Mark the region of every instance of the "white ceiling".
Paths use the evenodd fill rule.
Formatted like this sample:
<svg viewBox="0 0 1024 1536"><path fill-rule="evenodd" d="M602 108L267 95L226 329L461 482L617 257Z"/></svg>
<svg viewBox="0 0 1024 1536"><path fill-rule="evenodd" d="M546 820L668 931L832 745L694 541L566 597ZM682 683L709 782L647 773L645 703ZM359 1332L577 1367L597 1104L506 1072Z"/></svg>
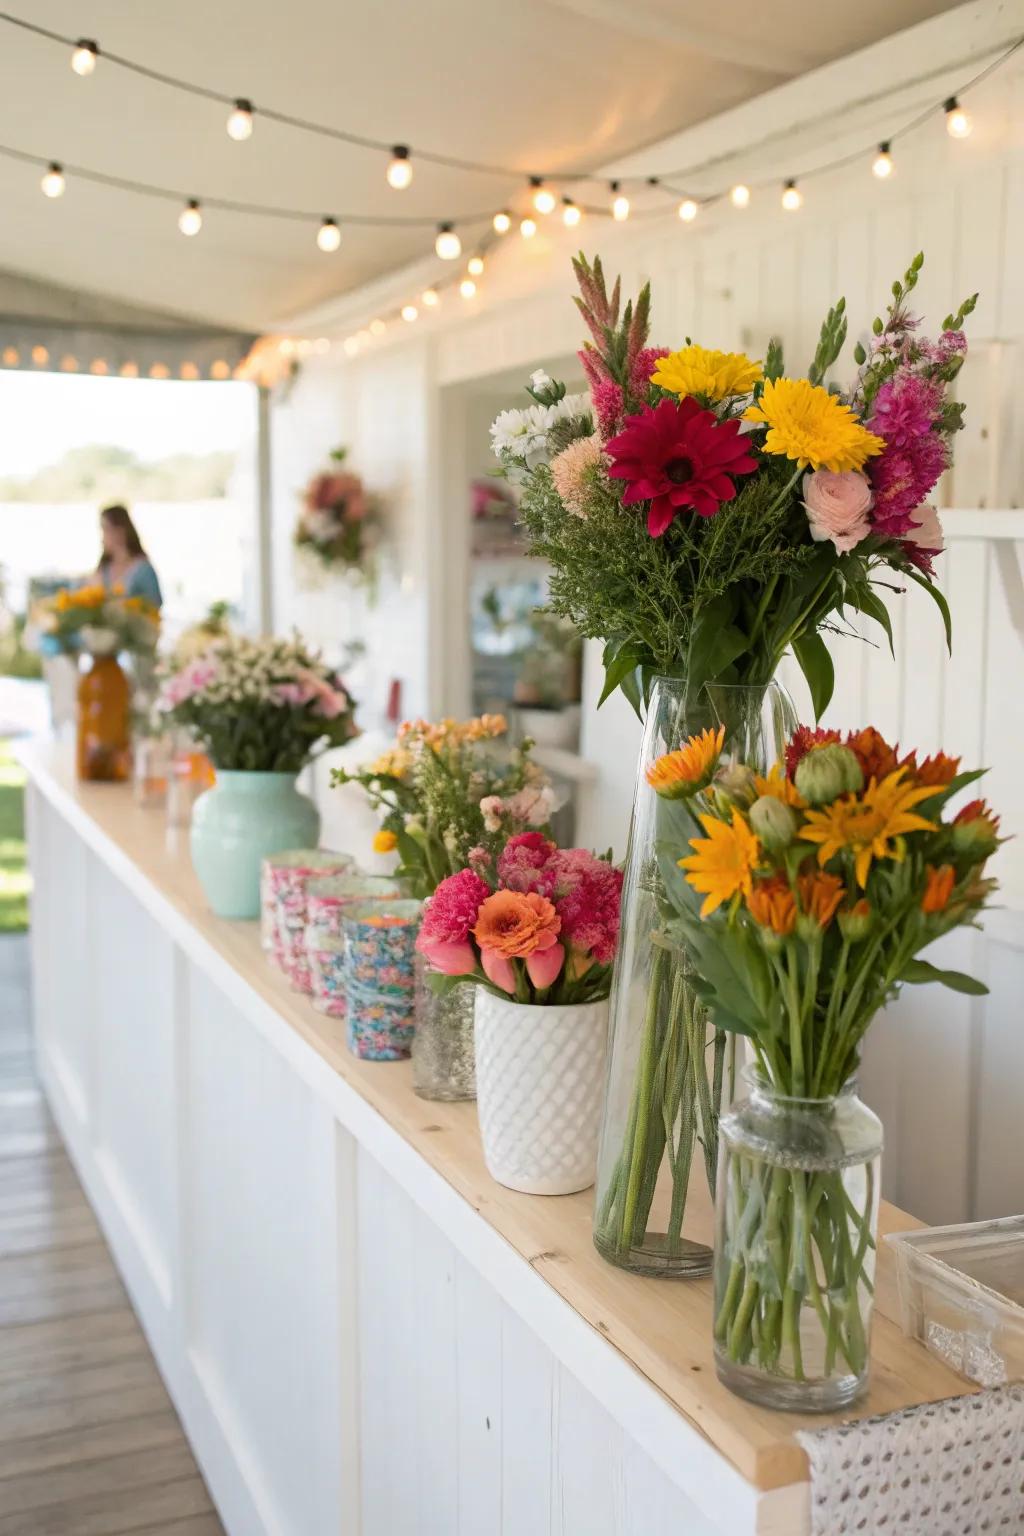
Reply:
<svg viewBox="0 0 1024 1536"><path fill-rule="evenodd" d="M171 5L100 0L8 0L11 11L60 33L96 37L101 47L210 88L377 138L532 171L603 166L798 74L954 6L955 0L862 0L854 7L804 0L718 7L674 0L341 0L177 0ZM383 156L262 121L245 145L228 140L224 107L128 74L103 60L89 79L73 75L63 47L0 23L0 145L196 195L213 195L324 212L452 216L490 210L523 197L522 180L418 164L412 188L398 194L385 185ZM311 226L209 211L201 235L187 240L177 233L175 205L70 179L65 197L51 202L38 192L39 171L0 157L0 269L226 325L263 328L423 255L434 238L430 229L347 229L338 254L320 253Z"/></svg>

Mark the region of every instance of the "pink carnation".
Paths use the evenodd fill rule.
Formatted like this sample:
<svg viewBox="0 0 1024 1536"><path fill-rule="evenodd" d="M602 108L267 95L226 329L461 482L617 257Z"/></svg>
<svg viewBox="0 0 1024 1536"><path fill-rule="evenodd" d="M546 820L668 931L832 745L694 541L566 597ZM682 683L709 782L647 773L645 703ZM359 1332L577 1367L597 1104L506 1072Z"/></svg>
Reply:
<svg viewBox="0 0 1024 1536"><path fill-rule="evenodd" d="M931 492L949 462L946 442L934 432L930 431L901 448L890 447L879 457L870 462L869 469L875 495L872 523L876 531L890 537L903 537L913 525L913 514Z"/></svg>
<svg viewBox="0 0 1024 1536"><path fill-rule="evenodd" d="M504 887L522 892L536 891L550 896L554 878L546 874L546 868L556 851L556 845L538 832L526 832L510 838L498 858L497 871L499 882Z"/></svg>
<svg viewBox="0 0 1024 1536"><path fill-rule="evenodd" d="M425 945L432 942L449 943L461 943L466 941L476 921L480 906L491 893L491 889L484 880L471 869L464 869L442 881L426 904L419 938Z"/></svg>
<svg viewBox="0 0 1024 1536"><path fill-rule="evenodd" d="M928 433L938 416L941 408L942 390L940 386L909 370L902 370L879 387L873 403L873 416L868 424L871 431L880 436L891 446L903 447Z"/></svg>
<svg viewBox="0 0 1024 1536"><path fill-rule="evenodd" d="M599 964L610 964L614 957L619 932L622 872L584 849L558 851L551 860L551 867L556 879L554 902L562 923L561 935L576 952L589 956Z"/></svg>

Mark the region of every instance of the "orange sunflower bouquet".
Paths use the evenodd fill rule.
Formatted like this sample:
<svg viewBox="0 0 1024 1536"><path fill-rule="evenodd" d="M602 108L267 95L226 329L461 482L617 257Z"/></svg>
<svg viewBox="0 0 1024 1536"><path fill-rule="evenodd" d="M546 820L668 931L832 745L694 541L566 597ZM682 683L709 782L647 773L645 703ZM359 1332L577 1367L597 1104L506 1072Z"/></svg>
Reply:
<svg viewBox="0 0 1024 1536"><path fill-rule="evenodd" d="M951 814L951 800L981 773L960 771L955 757L902 755L871 727L848 735L799 727L781 760L767 775L720 761L722 737L694 739L653 766L650 782L663 799L668 834L657 850L667 895L698 972L693 983L718 1028L750 1040L752 1098L722 1118L719 1162L715 1332L720 1375L740 1392L780 1406L837 1407L857 1394L866 1378L881 1131L851 1088L866 1030L903 986L934 982L975 995L987 990L971 977L935 966L920 953L959 925L974 923L996 886L985 867L1000 842L998 817L978 798ZM777 1395L780 1378L794 1397Z"/></svg>

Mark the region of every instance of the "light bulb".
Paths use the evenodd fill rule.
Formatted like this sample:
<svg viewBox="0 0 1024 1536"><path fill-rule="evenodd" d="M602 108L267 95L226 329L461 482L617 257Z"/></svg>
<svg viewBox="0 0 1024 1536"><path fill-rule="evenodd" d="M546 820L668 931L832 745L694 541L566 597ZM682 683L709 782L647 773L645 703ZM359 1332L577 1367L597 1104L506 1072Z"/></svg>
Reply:
<svg viewBox="0 0 1024 1536"><path fill-rule="evenodd" d="M201 230L203 221L199 202L195 200L189 200L185 208L178 217L178 227L180 232L187 237L195 236Z"/></svg>
<svg viewBox="0 0 1024 1536"><path fill-rule="evenodd" d="M439 225L435 245L436 254L443 260L455 260L461 255L462 249L461 239L450 223L446 222Z"/></svg>
<svg viewBox="0 0 1024 1536"><path fill-rule="evenodd" d="M735 185L731 190L730 195L730 199L733 206L738 209L746 208L749 204L751 195L750 188L746 185L741 183Z"/></svg>
<svg viewBox="0 0 1024 1536"><path fill-rule="evenodd" d="M65 354L60 361L60 370L66 372L76 372L78 368L78 362L76 357L71 354Z"/></svg>
<svg viewBox="0 0 1024 1536"><path fill-rule="evenodd" d="M369 329L373 336L380 336L386 333L387 325L383 319L377 317L370 322Z"/></svg>
<svg viewBox="0 0 1024 1536"><path fill-rule="evenodd" d="M401 313L402 319L412 324L418 317L418 310L416 306L410 303L403 306Z"/></svg>
<svg viewBox="0 0 1024 1536"><path fill-rule="evenodd" d="M355 356L359 348L358 339L354 336L349 336L343 340L343 349L347 357L351 357Z"/></svg>
<svg viewBox="0 0 1024 1536"><path fill-rule="evenodd" d="M787 211L798 211L802 205L803 198L794 180L789 180L785 184L781 200L783 209Z"/></svg>
<svg viewBox="0 0 1024 1536"><path fill-rule="evenodd" d="M460 282L460 292L463 298L468 300L473 298L477 291L477 286L472 278L466 277Z"/></svg>
<svg viewBox="0 0 1024 1536"><path fill-rule="evenodd" d="M628 219L630 211L630 203L628 197L619 192L619 184L616 180L609 185L614 197L611 206L612 217L617 221L622 222Z"/></svg>
<svg viewBox="0 0 1024 1536"><path fill-rule="evenodd" d="M317 233L316 242L319 249L324 252L330 253L338 250L341 243L341 232L334 218L324 218Z"/></svg>
<svg viewBox="0 0 1024 1536"><path fill-rule="evenodd" d="M71 67L77 75L84 77L92 74L95 68L99 52L98 46L95 41L87 39L79 39L71 56Z"/></svg>
<svg viewBox="0 0 1024 1536"><path fill-rule="evenodd" d="M404 145L394 145L392 151L392 158L387 167L386 176L389 185L396 190L403 190L409 187L413 178L413 170L409 156L409 148Z"/></svg>
<svg viewBox="0 0 1024 1536"><path fill-rule="evenodd" d="M501 210L494 215L492 222L493 228L496 233L500 235L506 234L511 227L511 216L507 211Z"/></svg>
<svg viewBox="0 0 1024 1536"><path fill-rule="evenodd" d="M253 109L252 104L248 99L240 98L235 100L234 107L227 120L226 127L229 137L236 141L241 142L250 138L253 131Z"/></svg>
<svg viewBox="0 0 1024 1536"><path fill-rule="evenodd" d="M474 255L469 260L467 264L467 270L470 276L474 277L478 277L482 275L485 268L485 264L483 258L478 255Z"/></svg>
<svg viewBox="0 0 1024 1536"><path fill-rule="evenodd" d="M431 308L437 307L440 301L440 296L436 289L432 288L428 288L421 293L421 301L425 308Z"/></svg>
<svg viewBox="0 0 1024 1536"><path fill-rule="evenodd" d="M882 180L886 179L893 173L893 162L887 141L880 145L872 166L873 175L878 179Z"/></svg>
<svg viewBox="0 0 1024 1536"><path fill-rule="evenodd" d="M41 367L46 365L49 360L49 354L48 350L45 346L38 344L32 348L31 357L34 364Z"/></svg>
<svg viewBox="0 0 1024 1536"><path fill-rule="evenodd" d="M581 218L581 210L577 204L570 198L567 197L563 199L564 205L562 218L565 225L570 228L579 225Z"/></svg>
<svg viewBox="0 0 1024 1536"><path fill-rule="evenodd" d="M128 378L137 378L139 374L139 365L130 359L122 365L119 371L121 377ZM211 371L213 377L229 378L230 372L229 366L225 361L219 364L215 362ZM223 375L216 372L218 365L224 369Z"/></svg>
<svg viewBox="0 0 1024 1536"><path fill-rule="evenodd" d="M948 134L952 137L958 139L966 138L970 134L972 127L972 121L970 116L959 104L955 97L950 97L943 106L946 113L946 126Z"/></svg>
<svg viewBox="0 0 1024 1536"><path fill-rule="evenodd" d="M551 214L556 205L556 199L553 193L543 183L542 177L530 177L530 186L534 189L532 198L534 209L543 215Z"/></svg>
<svg viewBox="0 0 1024 1536"><path fill-rule="evenodd" d="M326 337L317 337L314 342L314 350L317 355L326 355L330 350L330 340Z"/></svg>
<svg viewBox="0 0 1024 1536"><path fill-rule="evenodd" d="M535 220L530 217L524 217L520 223L520 234L525 239L531 239L537 234L537 225Z"/></svg>
<svg viewBox="0 0 1024 1536"><path fill-rule="evenodd" d="M691 222L697 217L699 210L698 204L691 198L686 198L680 204L678 210L678 216L684 222Z"/></svg>
<svg viewBox="0 0 1024 1536"><path fill-rule="evenodd" d="M58 162L51 162L43 176L40 184L43 194L50 199L56 199L64 194L66 187L66 182L62 167Z"/></svg>

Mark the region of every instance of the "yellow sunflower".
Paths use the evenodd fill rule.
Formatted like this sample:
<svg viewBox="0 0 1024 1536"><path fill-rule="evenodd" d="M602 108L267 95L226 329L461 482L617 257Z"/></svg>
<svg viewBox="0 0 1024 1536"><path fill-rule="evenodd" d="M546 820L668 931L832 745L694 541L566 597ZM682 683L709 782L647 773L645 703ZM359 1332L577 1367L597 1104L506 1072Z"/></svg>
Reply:
<svg viewBox="0 0 1024 1536"><path fill-rule="evenodd" d="M730 825L709 814L699 818L708 836L704 839L694 838L689 841L695 853L677 862L686 872L686 878L696 891L706 896L700 915L706 917L739 892L749 898L752 888L752 876L761 856L760 843L742 815L734 809Z"/></svg>
<svg viewBox="0 0 1024 1536"><path fill-rule="evenodd" d="M691 344L658 360L650 381L680 397L697 396L716 401L729 397L749 394L764 375L762 364L751 360L744 354L716 351Z"/></svg>
<svg viewBox="0 0 1024 1536"><path fill-rule="evenodd" d="M781 762L776 762L769 771L767 776L755 774L754 783L758 797L770 796L795 809L803 809L806 803L794 784L787 776Z"/></svg>
<svg viewBox="0 0 1024 1536"><path fill-rule="evenodd" d="M647 782L665 799L687 798L709 783L723 745L724 737L724 725L717 732L707 729L700 735L692 736L683 747L659 757L646 771Z"/></svg>
<svg viewBox="0 0 1024 1536"><path fill-rule="evenodd" d="M861 469L867 459L882 452L884 441L867 430L851 410L825 389L804 379L767 380L758 403L744 411L744 420L766 424L769 428L763 446L766 452L787 457L802 467L823 468L838 473Z"/></svg>
<svg viewBox="0 0 1024 1536"><path fill-rule="evenodd" d="M823 867L836 853L846 850L853 855L857 884L865 888L873 858L902 862L906 851L901 839L907 832L935 830L934 824L913 811L913 806L936 793L931 786L916 786L905 781L906 769L900 768L877 783L873 778L861 795L847 795L820 809L805 811L805 825L799 834L801 839L818 844L818 864Z"/></svg>

